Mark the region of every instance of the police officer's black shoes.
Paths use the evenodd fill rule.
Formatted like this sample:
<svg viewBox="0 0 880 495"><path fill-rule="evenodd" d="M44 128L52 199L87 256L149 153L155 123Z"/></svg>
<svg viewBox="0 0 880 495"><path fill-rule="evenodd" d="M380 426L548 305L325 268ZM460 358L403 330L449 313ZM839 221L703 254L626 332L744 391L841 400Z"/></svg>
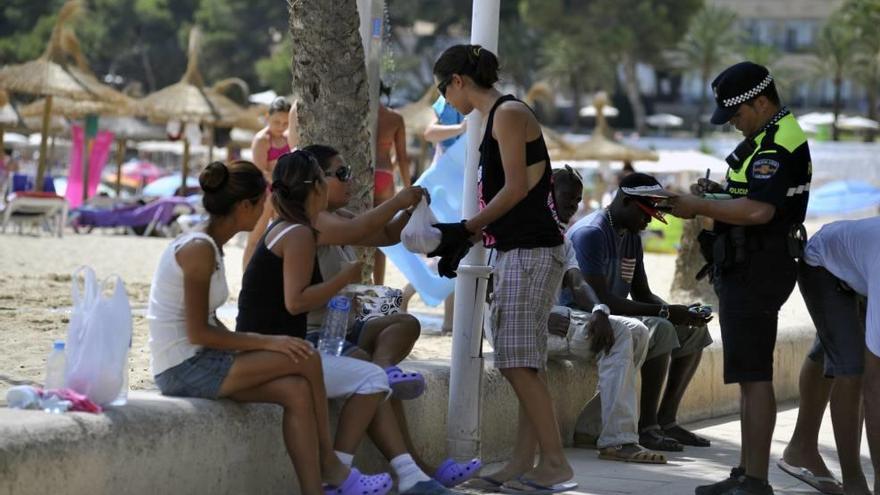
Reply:
<svg viewBox="0 0 880 495"><path fill-rule="evenodd" d="M730 477L722 481L709 485L698 486L695 490L695 495L720 495L727 492L731 488L739 484L741 478L745 476L745 469L742 467L735 467L731 469Z"/></svg>
<svg viewBox="0 0 880 495"><path fill-rule="evenodd" d="M741 477L740 476L738 484L723 492L721 495L774 495L774 491L767 481L745 475Z"/></svg>

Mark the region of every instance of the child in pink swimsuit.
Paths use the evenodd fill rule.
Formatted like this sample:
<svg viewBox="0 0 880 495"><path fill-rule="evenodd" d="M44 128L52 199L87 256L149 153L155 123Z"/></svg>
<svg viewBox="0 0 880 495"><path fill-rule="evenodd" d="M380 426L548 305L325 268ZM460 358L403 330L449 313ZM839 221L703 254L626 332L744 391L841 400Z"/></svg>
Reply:
<svg viewBox="0 0 880 495"><path fill-rule="evenodd" d="M269 105L267 126L256 133L252 142L253 163L263 171L268 181L271 181L271 174L279 157L295 148L299 140L297 123L296 104L292 105L283 97L278 97ZM246 267L259 241L275 214L271 204L267 201L262 216L255 227L249 234L243 257L243 267Z"/></svg>

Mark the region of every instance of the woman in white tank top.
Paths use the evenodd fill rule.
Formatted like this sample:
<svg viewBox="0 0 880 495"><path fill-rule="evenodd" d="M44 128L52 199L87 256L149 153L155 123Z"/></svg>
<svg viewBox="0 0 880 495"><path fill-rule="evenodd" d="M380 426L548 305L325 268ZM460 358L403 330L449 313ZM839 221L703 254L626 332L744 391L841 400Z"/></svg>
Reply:
<svg viewBox="0 0 880 495"><path fill-rule="evenodd" d="M211 163L200 176L205 208L210 214L210 219L202 232L185 234L171 243L161 259L151 287L148 315L153 370L156 382L163 394L214 399L225 398L243 402L266 402L278 404L284 408L282 433L303 494L324 495L326 485L337 495L373 494L384 495L392 488L389 474L367 476L345 466L333 452L321 358L308 342L294 337L229 331L214 315L228 295L223 266L223 245L238 232L251 230L260 218L266 196L266 182L260 170L250 162L238 161L227 166L220 162ZM317 182L313 194L327 194Z"/></svg>

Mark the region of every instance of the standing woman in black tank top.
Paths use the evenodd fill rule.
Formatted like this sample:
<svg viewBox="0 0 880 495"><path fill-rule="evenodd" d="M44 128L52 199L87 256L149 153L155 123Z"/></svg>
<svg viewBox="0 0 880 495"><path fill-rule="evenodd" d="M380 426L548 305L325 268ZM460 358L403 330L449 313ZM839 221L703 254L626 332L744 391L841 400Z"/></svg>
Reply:
<svg viewBox="0 0 880 495"><path fill-rule="evenodd" d="M433 70L440 92L454 108L464 115L477 108L487 119L480 148L479 193L480 213L459 223L437 224L443 235L440 247L430 255L441 256L440 269L443 276L454 276L458 263L470 246L470 239L481 232L485 246L496 250L493 275L492 331L496 366L511 384L519 400L519 419L516 446L511 460L498 472L483 477L483 481L497 489L500 484L512 491L533 491L556 492L574 488L572 469L564 455L561 439L544 373L547 355L547 324L550 310L561 282L563 261L563 237L557 225L552 192L551 167L540 125L529 107L511 95L502 95L493 85L498 79L498 61L494 54L476 45L456 45L446 50L437 61ZM535 447L540 451L540 461L534 466Z"/></svg>

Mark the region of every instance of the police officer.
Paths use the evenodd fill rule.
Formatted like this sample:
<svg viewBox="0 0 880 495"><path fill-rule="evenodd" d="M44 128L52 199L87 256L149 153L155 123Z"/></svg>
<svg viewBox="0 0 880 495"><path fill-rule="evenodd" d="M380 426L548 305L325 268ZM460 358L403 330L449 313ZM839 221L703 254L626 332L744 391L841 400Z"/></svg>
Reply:
<svg viewBox="0 0 880 495"><path fill-rule="evenodd" d="M796 279L796 258L802 253L804 236L803 225L811 177L811 160L806 138L793 115L780 102L773 78L765 67L749 62L742 62L727 68L711 83L717 106L710 120L714 125L731 124L746 137L727 158L729 168L725 187L702 178L692 190L697 195L683 195L671 201L672 213L685 219L700 215L715 219L714 231L700 237L711 238L711 246L704 250L713 265L713 280L720 304L720 323L723 343L725 383L739 383L741 392L742 449L740 465L733 469L729 478L715 484L697 487L696 495L725 495L772 494L774 489L767 483L770 446L777 412L772 382L778 311L793 290Z"/></svg>

